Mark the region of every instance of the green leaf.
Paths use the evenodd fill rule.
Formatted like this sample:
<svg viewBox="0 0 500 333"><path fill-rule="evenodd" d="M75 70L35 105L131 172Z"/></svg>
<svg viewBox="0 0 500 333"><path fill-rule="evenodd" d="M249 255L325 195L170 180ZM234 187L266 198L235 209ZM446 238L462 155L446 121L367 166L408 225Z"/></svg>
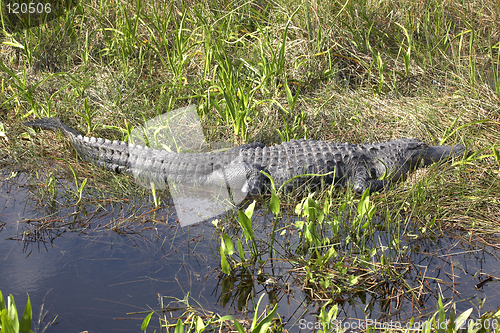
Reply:
<svg viewBox="0 0 500 333"><path fill-rule="evenodd" d="M176 325L174 333L184 333L184 328L182 320L179 318Z"/></svg>
<svg viewBox="0 0 500 333"><path fill-rule="evenodd" d="M197 316L196 323L196 333L199 333L205 330L206 327L201 318L202 317Z"/></svg>
<svg viewBox="0 0 500 333"><path fill-rule="evenodd" d="M330 211L330 201L329 197L326 197L325 200L323 207L323 213L324 215L328 215Z"/></svg>
<svg viewBox="0 0 500 333"><path fill-rule="evenodd" d="M1 332L4 333L15 333L10 323L10 322L6 308L0 312L0 324L2 329Z"/></svg>
<svg viewBox="0 0 500 333"><path fill-rule="evenodd" d="M271 188L273 192L276 191L275 184L273 179L270 174L266 173L265 171L261 170L260 172L270 180L271 184ZM288 141L283 138L282 141ZM280 133L278 129L277 131Z"/></svg>
<svg viewBox="0 0 500 333"><path fill-rule="evenodd" d="M12 39L14 42L5 41L1 43L3 44L14 47L22 49L26 48L21 44L13 39Z"/></svg>
<svg viewBox="0 0 500 333"><path fill-rule="evenodd" d="M234 253L234 248L233 243L230 237L225 233L223 233L223 241L225 244L226 249L224 251L226 255L232 256Z"/></svg>
<svg viewBox="0 0 500 333"><path fill-rule="evenodd" d="M255 199L247 208L245 211L245 215L250 219L253 215L254 210L256 203Z"/></svg>
<svg viewBox="0 0 500 333"><path fill-rule="evenodd" d="M363 216L368 212L369 202L369 188L367 188L363 194L359 202L357 210L359 215Z"/></svg>
<svg viewBox="0 0 500 333"><path fill-rule="evenodd" d="M445 332L445 330L440 327L446 322L445 319L445 312L441 297L440 295L439 297L437 306L438 310L438 325L437 331L440 333Z"/></svg>
<svg viewBox="0 0 500 333"><path fill-rule="evenodd" d="M455 327L456 321L456 313L455 304L453 304L449 313L449 319L447 327L447 332L455 332L456 330L456 325Z"/></svg>
<svg viewBox="0 0 500 333"><path fill-rule="evenodd" d="M330 322L334 321L337 317L338 309L338 304L335 304L330 310L328 313L328 321Z"/></svg>
<svg viewBox="0 0 500 333"><path fill-rule="evenodd" d="M246 332L242 325L235 319L233 319L234 324L236 328L239 333L246 333Z"/></svg>
<svg viewBox="0 0 500 333"><path fill-rule="evenodd" d="M434 319L434 315L433 318L423 323L422 328L423 326L422 333L431 333L432 321Z"/></svg>
<svg viewBox="0 0 500 333"><path fill-rule="evenodd" d="M481 119L483 120L472 121L460 126L454 130L449 134L442 139L441 140L439 144L442 145L452 136L458 131L464 128L472 125L479 124L487 122L492 122L492 120L490 119ZM454 125L455 121L454 122L450 128ZM459 115L456 120L458 120Z"/></svg>
<svg viewBox="0 0 500 333"><path fill-rule="evenodd" d="M16 333L19 332L19 326L18 315L16 305L14 299L14 297L11 293L8 298L7 315L10 322L12 328Z"/></svg>
<svg viewBox="0 0 500 333"><path fill-rule="evenodd" d="M456 322L456 328L458 329L463 328L460 326L464 325L469 317L473 310L473 308L470 308L457 317Z"/></svg>
<svg viewBox="0 0 500 333"><path fill-rule="evenodd" d="M329 262L332 257L337 254L336 253L335 248L332 246L327 252L324 256L323 258L324 262L325 263Z"/></svg>
<svg viewBox="0 0 500 333"><path fill-rule="evenodd" d="M288 29L290 24L293 17L298 11L300 9L300 5L295 11L289 18L284 30L283 35L283 39L282 39L278 57L277 62L276 74L278 75L282 74L284 68L285 62L285 53L286 39L288 35Z"/></svg>
<svg viewBox="0 0 500 333"><path fill-rule="evenodd" d="M222 245L220 250L221 260L221 266L223 273L229 275L231 270L226 257L223 250Z"/></svg>
<svg viewBox="0 0 500 333"><path fill-rule="evenodd" d="M28 299L21 320L20 325L20 329L21 333L29 333L31 332L32 322L32 309L30 299L28 294Z"/></svg>
<svg viewBox="0 0 500 333"><path fill-rule="evenodd" d="M352 287L352 285L356 285L358 283L359 279L359 277L357 276L352 275L350 276L349 277L349 283Z"/></svg>
<svg viewBox="0 0 500 333"><path fill-rule="evenodd" d="M321 279L319 282L322 288L327 289L330 285L330 280L326 279ZM323 308L321 311L323 312Z"/></svg>
<svg viewBox="0 0 500 333"><path fill-rule="evenodd" d="M252 241L253 241L254 237L251 220L247 213L248 209L247 210L244 214L240 209L238 213L239 217L238 221L242 228L246 239ZM255 200L254 203L249 206L255 205ZM252 214L253 212L253 206L252 208Z"/></svg>
<svg viewBox="0 0 500 333"><path fill-rule="evenodd" d="M279 199L274 190L271 194L270 204L270 208L272 212L276 215L279 213L280 209L280 204Z"/></svg>
<svg viewBox="0 0 500 333"><path fill-rule="evenodd" d="M149 324L151 318L154 313L154 311L153 311L147 315L143 321L141 325L141 331L142 329L145 333L146 331L146 330Z"/></svg>
<svg viewBox="0 0 500 333"><path fill-rule="evenodd" d="M238 249L240 257L240 261L241 259L242 263L245 259L245 253L240 239L238 239Z"/></svg>
<svg viewBox="0 0 500 333"><path fill-rule="evenodd" d="M3 64L4 63L0 61L0 69L1 69L9 74L17 83L17 84L11 80L10 83L20 90L23 91L25 90L25 86L24 82L20 80L16 74Z"/></svg>
<svg viewBox="0 0 500 333"><path fill-rule="evenodd" d="M5 300L4 300L2 292L0 290L0 313L3 309L7 309L6 308Z"/></svg>

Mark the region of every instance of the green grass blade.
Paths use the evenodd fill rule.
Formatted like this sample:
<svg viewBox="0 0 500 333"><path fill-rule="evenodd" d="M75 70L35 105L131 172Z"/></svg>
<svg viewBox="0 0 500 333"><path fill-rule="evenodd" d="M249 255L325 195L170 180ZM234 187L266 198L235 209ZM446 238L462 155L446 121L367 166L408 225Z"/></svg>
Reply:
<svg viewBox="0 0 500 333"><path fill-rule="evenodd" d="M255 310L254 319L251 327L252 333L264 333L268 332L268 330L277 311L278 304L276 304L271 312L262 320L254 327L254 325L257 320L258 311L259 305L264 295L266 294L262 294L257 304L257 306Z"/></svg>
<svg viewBox="0 0 500 333"><path fill-rule="evenodd" d="M447 140L457 132L462 129L473 125L478 124L489 122L495 122L490 119L481 119L483 120L478 120L466 123L466 124L460 126L447 135L440 141L439 145L443 145Z"/></svg>
<svg viewBox="0 0 500 333"><path fill-rule="evenodd" d="M277 63L277 68L276 75L279 75L283 73L285 66L285 57L286 43L288 32L289 26L291 22L292 18L293 18L300 8L300 6L298 6L298 7L292 14L289 18L285 27L285 29L283 33L283 38L282 40L278 58Z"/></svg>

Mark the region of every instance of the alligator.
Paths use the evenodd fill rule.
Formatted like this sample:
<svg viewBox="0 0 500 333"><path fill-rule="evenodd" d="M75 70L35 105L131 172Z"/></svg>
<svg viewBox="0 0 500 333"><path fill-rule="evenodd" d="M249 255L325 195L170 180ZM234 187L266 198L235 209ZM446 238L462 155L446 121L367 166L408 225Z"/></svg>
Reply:
<svg viewBox="0 0 500 333"><path fill-rule="evenodd" d="M152 182L219 185L245 196L256 196L268 192L273 187L286 193L298 189L329 185L336 187L352 186L357 195L362 195L367 189L371 192L381 191L406 178L408 174L420 166L424 166L454 157L463 156L465 149L464 145L442 146L430 146L416 139L398 139L381 143L359 144L338 143L310 140L293 140L269 147L257 142L241 145L225 151L205 153L180 153L170 152L124 142L84 136L64 124L60 119L54 117L25 122L25 126L62 132L71 142L75 150L82 159L114 172L144 175Z"/></svg>

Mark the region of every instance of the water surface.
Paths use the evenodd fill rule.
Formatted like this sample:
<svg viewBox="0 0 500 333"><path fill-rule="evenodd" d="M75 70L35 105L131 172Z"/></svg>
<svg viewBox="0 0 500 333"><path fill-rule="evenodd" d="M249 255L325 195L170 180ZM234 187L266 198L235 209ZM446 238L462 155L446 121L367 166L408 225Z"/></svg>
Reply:
<svg viewBox="0 0 500 333"><path fill-rule="evenodd" d="M26 301L26 292L30 296L36 320L42 304L48 312L44 317L44 324L58 317L47 332L141 332L140 326L147 313L153 309L160 313L160 295L183 299L189 292L191 305L223 315L231 313L240 319L253 314L239 312L248 300L248 293L256 294L255 300L265 292L264 306L274 299L279 301L278 311L290 332L301 332L300 319L314 323L318 308L316 302L304 294L298 277L289 272L286 263L276 267L276 283L258 281L255 277L243 274L227 280L220 271L218 259L219 244L210 221L194 226L179 228L172 205L153 212L150 206L138 204L132 200L103 205L105 209L95 209L90 204L84 209L77 205L56 205L52 212L33 195L28 175L20 174L8 180L10 172L4 170L0 192L0 288L4 295L13 294L20 312ZM426 296L416 305L409 297L389 298L379 291L361 291L355 295L340 296L336 301L341 305L339 319L364 319L366 309L372 319L405 321L412 317L422 321L435 311L438 295L458 301L457 310L461 312L484 301L482 312L498 308L499 283L493 281L476 290L475 285L490 275L500 277L497 248L480 245L474 246L462 241L460 237L451 234L431 239L405 240L412 249L413 267L406 281ZM270 223L260 210L255 216L261 225L256 232L257 237L265 238L270 231ZM158 330L157 316L152 318L149 331ZM42 223L50 223L58 228L38 228ZM166 315L174 317L182 315L182 309ZM439 278L445 283L435 283Z"/></svg>

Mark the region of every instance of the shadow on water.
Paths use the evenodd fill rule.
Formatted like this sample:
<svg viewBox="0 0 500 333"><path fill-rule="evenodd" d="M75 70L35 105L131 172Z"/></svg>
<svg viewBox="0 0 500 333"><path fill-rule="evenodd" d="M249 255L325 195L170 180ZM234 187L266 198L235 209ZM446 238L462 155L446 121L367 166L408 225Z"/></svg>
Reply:
<svg viewBox="0 0 500 333"><path fill-rule="evenodd" d="M4 171L0 193L0 289L5 294L13 294L19 307L26 303L26 291L30 296L35 316L42 303L49 312L44 318L45 324L56 318L56 325L49 327L48 332L139 332L143 318L153 309L160 315L160 301L169 311L166 315L173 323L182 316L185 304L171 301L189 296L190 304L204 311L225 315L231 313L238 318L251 318L255 303L262 293L267 293L266 304L279 302L278 311L289 332L300 332L304 322L314 323L320 306L325 302L303 284L303 276L286 260L275 263L266 257L261 274L243 268L231 277L222 274L219 265L219 236L210 222L184 228L178 226L172 204L155 211L147 204L142 205L139 199L99 201L83 204L64 205L57 198L48 204L40 202L33 193L28 176L21 173L11 177ZM495 299L499 292L499 284L494 281L475 287L490 276L500 277L497 249L485 246L478 247L464 241L461 235L449 234L443 237L404 240L411 249L412 265L405 272L405 281L419 296L417 300L411 293L399 294L397 288L389 282L376 285L372 290L360 290L350 295L339 295L335 300L340 306L338 320L374 319L406 321L413 317L422 321L435 312L438 295L458 302L456 309L460 312L484 302L482 311L496 310L499 303ZM256 238L267 239L271 229L270 216L255 216ZM154 319L149 326L158 330L157 323Z"/></svg>

